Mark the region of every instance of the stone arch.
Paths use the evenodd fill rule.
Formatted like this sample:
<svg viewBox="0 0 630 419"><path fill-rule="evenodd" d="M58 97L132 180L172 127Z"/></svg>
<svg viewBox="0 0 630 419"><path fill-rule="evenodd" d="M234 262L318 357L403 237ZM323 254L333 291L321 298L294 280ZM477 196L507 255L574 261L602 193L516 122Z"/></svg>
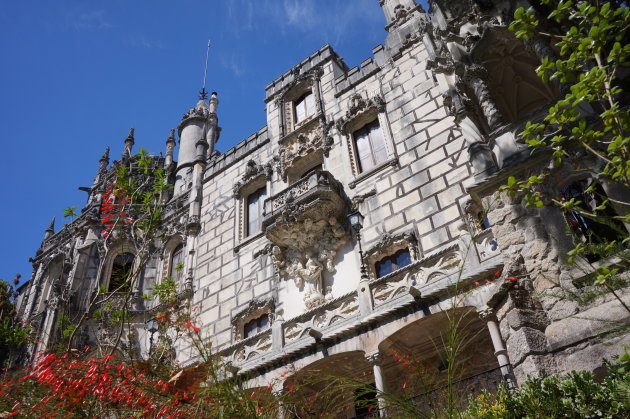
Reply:
<svg viewBox="0 0 630 419"><path fill-rule="evenodd" d="M285 394L291 395L285 405L288 414L294 413L297 417L317 417L321 413L331 413L331 408L340 417L355 417L355 395L353 391L353 385L358 387L362 384L370 384L374 382L372 369L365 356L365 352L360 350L337 353L321 358L305 366L287 378L283 384ZM330 386L331 378L340 379L341 385Z"/></svg>
<svg viewBox="0 0 630 419"><path fill-rule="evenodd" d="M446 353L446 334L451 324L458 329L457 333L462 339L462 349L456 364L456 380L498 368L490 336L483 322L478 316L474 307L463 307L455 309L449 309L423 317L394 332L382 340L378 346L382 359L382 365L386 388L394 394L403 394L403 384L415 394L425 394L443 386L446 380L448 364ZM400 377L407 377L402 383Z"/></svg>
<svg viewBox="0 0 630 419"><path fill-rule="evenodd" d="M488 86L490 93L500 112L504 123L509 124L519 121L557 98L559 93L553 84L545 83L537 76L535 69L540 63L537 57L527 50L523 42L515 38L513 34L504 28L493 28L486 31L472 51L473 60L484 67L488 76Z"/></svg>
<svg viewBox="0 0 630 419"><path fill-rule="evenodd" d="M101 286L108 290L109 290L112 271L117 257L121 255L130 254L134 256L132 268L131 266L132 272L138 272L140 263L135 246L131 242L125 241L121 241L110 248L103 260L103 268L101 273L99 282ZM137 287L139 282L139 278L136 278L136 283L130 285Z"/></svg>

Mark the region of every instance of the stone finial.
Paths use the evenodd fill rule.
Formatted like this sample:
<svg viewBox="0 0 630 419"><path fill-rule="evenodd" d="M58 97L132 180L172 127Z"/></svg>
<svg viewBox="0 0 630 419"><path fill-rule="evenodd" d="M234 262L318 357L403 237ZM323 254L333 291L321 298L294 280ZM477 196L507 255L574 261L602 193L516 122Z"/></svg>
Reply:
<svg viewBox="0 0 630 419"><path fill-rule="evenodd" d="M50 223L50 224L46 230L44 231L54 233L55 223L56 218L54 215Z"/></svg>
<svg viewBox="0 0 630 419"><path fill-rule="evenodd" d="M132 148L135 142L134 139L134 134L135 128L131 127L128 135L124 141L124 149L122 157L123 160L128 160L130 157L132 152Z"/></svg>
<svg viewBox="0 0 630 419"><path fill-rule="evenodd" d="M171 129L168 137L166 141L166 143L167 145L173 143L171 144L175 144L175 133L174 135L175 129Z"/></svg>
<svg viewBox="0 0 630 419"><path fill-rule="evenodd" d="M109 162L109 154L110 148L108 145L105 149L103 154L99 161L102 163L105 162L105 164L108 164Z"/></svg>
<svg viewBox="0 0 630 419"><path fill-rule="evenodd" d="M53 217L49 226L45 231L44 241L46 240L54 234L55 217ZM43 247L43 242L42 245Z"/></svg>

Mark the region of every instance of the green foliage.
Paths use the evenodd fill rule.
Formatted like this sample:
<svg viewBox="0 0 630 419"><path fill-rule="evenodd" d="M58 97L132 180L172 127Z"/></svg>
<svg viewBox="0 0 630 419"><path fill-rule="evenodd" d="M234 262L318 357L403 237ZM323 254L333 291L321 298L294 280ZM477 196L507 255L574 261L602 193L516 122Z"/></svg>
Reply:
<svg viewBox="0 0 630 419"><path fill-rule="evenodd" d="M619 399L619 389L628 387L629 377L623 368L609 366L609 375L601 382L596 381L592 373L583 371L574 371L564 378L556 377L529 378L518 390L510 393L504 386L496 396L485 393L471 400L463 417L476 418L520 418L524 419L549 418L614 418L627 417L630 413L629 406Z"/></svg>
<svg viewBox="0 0 630 419"><path fill-rule="evenodd" d="M77 206L72 206L65 209L64 210L64 218L66 218L70 217L73 219L76 217L78 217L78 214L76 212L76 210Z"/></svg>

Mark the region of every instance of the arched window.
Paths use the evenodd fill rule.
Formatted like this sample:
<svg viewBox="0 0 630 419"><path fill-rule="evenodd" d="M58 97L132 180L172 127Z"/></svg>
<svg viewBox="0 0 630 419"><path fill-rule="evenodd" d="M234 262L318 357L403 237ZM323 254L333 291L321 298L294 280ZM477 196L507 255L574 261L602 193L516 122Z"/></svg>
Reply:
<svg viewBox="0 0 630 419"><path fill-rule="evenodd" d="M393 272L406 266L411 263L411 258L410 253L408 249L403 249L398 251L392 255L384 258L377 262L375 266L376 273L379 278Z"/></svg>
<svg viewBox="0 0 630 419"><path fill-rule="evenodd" d="M135 257L132 253L124 253L116 256L113 261L109 283L108 292L125 292L129 290L129 276L131 275L133 268L133 264Z"/></svg>
<svg viewBox="0 0 630 419"><path fill-rule="evenodd" d="M172 253L169 268L169 275L174 281L178 282L182 279L183 275L184 261L184 248L183 244L179 244Z"/></svg>
<svg viewBox="0 0 630 419"><path fill-rule="evenodd" d="M244 324L244 328L243 333L244 338L250 337L267 329L270 327L269 316L267 312L259 317L251 320Z"/></svg>

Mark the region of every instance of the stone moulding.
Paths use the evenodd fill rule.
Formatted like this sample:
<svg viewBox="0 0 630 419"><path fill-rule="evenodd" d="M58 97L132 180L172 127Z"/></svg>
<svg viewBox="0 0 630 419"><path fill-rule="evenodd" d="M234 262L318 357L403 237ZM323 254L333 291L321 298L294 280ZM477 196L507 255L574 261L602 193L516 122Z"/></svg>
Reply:
<svg viewBox="0 0 630 419"><path fill-rule="evenodd" d="M410 231L397 234L391 234L387 233L383 235L379 241L365 251L363 256L364 262L367 266L369 275L372 279L376 278L375 264L381 259L385 257L393 254L400 250L408 249L411 257L412 262L418 260L419 256L419 253L417 245L418 241L414 231Z"/></svg>
<svg viewBox="0 0 630 419"><path fill-rule="evenodd" d="M273 172L273 167L270 161L263 165L258 163L253 159L251 159L247 162L245 172L239 181L236 182L233 186L233 194L235 198L241 197L241 192L244 186L251 182L255 181L262 177L264 177L266 181L271 180Z"/></svg>
<svg viewBox="0 0 630 419"><path fill-rule="evenodd" d="M360 122L367 114L383 112L385 111L385 102L382 95L377 95L371 98L365 99L362 94L357 93L351 96L348 100L348 109L346 112L345 116L337 120L335 125L339 132L346 136L352 134L352 130L355 128L359 128Z"/></svg>
<svg viewBox="0 0 630 419"><path fill-rule="evenodd" d="M314 116L295 130L283 137L280 141L281 148L280 157L277 168L279 173L285 182L287 181L289 173L293 171L298 171L306 160L306 164L313 160L318 160L323 161L323 157L327 157L334 144L334 140L330 134L332 123L326 123L321 116Z"/></svg>
<svg viewBox="0 0 630 419"><path fill-rule="evenodd" d="M256 318L264 314L268 314L269 316L270 325L273 323L275 310L275 300L271 298L269 299L257 299L250 301L247 307L233 316L232 322L232 330L234 339L237 340L243 339L243 330L244 324L248 321Z"/></svg>
<svg viewBox="0 0 630 419"><path fill-rule="evenodd" d="M299 289L304 291L304 300L307 308L312 308L325 302L331 296L323 287L323 271L335 272L334 259L338 250L349 241L350 235L345 226L345 220L348 207L340 184L326 171L317 170L278 194L269 198L265 202L263 229L267 238L274 244L271 257L278 274L293 279Z"/></svg>

